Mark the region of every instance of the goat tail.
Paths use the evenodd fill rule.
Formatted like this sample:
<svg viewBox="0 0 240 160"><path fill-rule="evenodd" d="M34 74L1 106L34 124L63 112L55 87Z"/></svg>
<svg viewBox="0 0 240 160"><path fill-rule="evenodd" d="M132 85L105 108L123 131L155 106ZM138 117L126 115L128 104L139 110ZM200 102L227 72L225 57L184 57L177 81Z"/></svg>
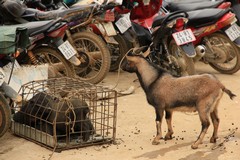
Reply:
<svg viewBox="0 0 240 160"><path fill-rule="evenodd" d="M229 89L224 88L222 89L223 91L224 92L229 95L230 99L234 99L232 98L236 97L236 95L232 93Z"/></svg>

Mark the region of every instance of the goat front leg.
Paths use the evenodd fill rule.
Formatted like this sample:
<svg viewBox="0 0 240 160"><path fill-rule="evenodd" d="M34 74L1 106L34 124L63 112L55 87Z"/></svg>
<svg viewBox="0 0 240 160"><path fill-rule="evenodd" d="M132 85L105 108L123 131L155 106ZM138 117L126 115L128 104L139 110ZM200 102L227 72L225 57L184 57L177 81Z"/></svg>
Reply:
<svg viewBox="0 0 240 160"><path fill-rule="evenodd" d="M191 148L193 149L197 149L199 144L201 144L205 135L210 124L209 119L209 117L205 112L204 110L203 112L199 113L200 118L202 126L202 129L200 134L197 140L192 144Z"/></svg>
<svg viewBox="0 0 240 160"><path fill-rule="evenodd" d="M166 123L167 121L168 130L167 134L166 134L164 139L167 140L172 139L173 130L172 127L172 112L170 111L165 111L166 114L165 115Z"/></svg>
<svg viewBox="0 0 240 160"><path fill-rule="evenodd" d="M156 126L157 132L156 136L152 142L153 145L158 145L160 143L160 139L164 138L162 136L161 124L162 124L163 111L164 110L155 108L156 116Z"/></svg>

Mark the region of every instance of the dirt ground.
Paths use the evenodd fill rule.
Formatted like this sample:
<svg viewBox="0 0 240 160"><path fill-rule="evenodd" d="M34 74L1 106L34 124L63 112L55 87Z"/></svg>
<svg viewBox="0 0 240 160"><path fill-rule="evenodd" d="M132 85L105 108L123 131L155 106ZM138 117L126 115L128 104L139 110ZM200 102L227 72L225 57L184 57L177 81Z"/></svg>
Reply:
<svg viewBox="0 0 240 160"><path fill-rule="evenodd" d="M124 72L121 72L118 87L120 89L126 89L133 85L135 89L134 94L118 97L117 131L116 144L107 144L87 147L83 148L67 150L60 153L54 153L51 158L51 160L132 160L149 160L153 159L170 160L240 160L240 122L239 118L240 112L240 108L239 104L240 100L240 87L239 82L240 76L240 72L233 75L226 75L220 74L205 64L197 64L197 69L198 73L208 72L214 74L231 90L239 96L232 100L231 101L225 93L219 107L220 123L218 144L222 143L222 145L215 145L208 142L212 134L212 124L210 127L206 135L203 143L195 150L191 149L191 143L195 141L198 136L201 126L198 115L192 113L190 114L175 112L173 116L174 138L169 141L162 140L159 145L152 145L151 142L156 133L155 124L155 114L153 109L146 101L145 95L140 87L139 83L136 79L136 75ZM0 139L0 160L46 160L50 158L52 151L27 140L15 136L10 133L8 133ZM103 82L104 85L115 85L117 80L117 72L113 73L110 73ZM164 133L167 131L165 121L164 122L163 127ZM236 132L231 136L229 136L234 130ZM217 146L219 146L215 149L211 149Z"/></svg>

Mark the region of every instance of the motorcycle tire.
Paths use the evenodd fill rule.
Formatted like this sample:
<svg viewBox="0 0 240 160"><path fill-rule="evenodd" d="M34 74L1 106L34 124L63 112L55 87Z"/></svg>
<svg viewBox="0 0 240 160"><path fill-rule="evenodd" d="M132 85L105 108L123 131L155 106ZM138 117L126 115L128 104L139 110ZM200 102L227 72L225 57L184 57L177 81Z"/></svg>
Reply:
<svg viewBox="0 0 240 160"><path fill-rule="evenodd" d="M111 56L111 63L110 70L111 72L115 71L119 69L120 62L121 62L123 58L130 48L129 49L127 42L126 44L126 40L120 35L118 34L113 38L119 43L117 44L108 44L110 50Z"/></svg>
<svg viewBox="0 0 240 160"><path fill-rule="evenodd" d="M216 45L216 47L211 47L212 51L215 48L222 51L227 52L227 56L226 54L228 60L223 63L217 63L209 62L209 64L212 68L221 73L226 74L233 74L237 72L240 68L240 56L239 52L240 50L225 34L221 33L214 33L210 35L209 34L208 39L211 45L212 46ZM217 50L216 52L218 52Z"/></svg>
<svg viewBox="0 0 240 160"><path fill-rule="evenodd" d="M48 63L49 65L49 78L54 78L67 76L68 77L75 77L75 73L73 65L66 59L65 58L57 49L49 47L39 47L35 49L34 48L33 53L37 61L37 64L43 64ZM32 63L31 61L28 63Z"/></svg>
<svg viewBox="0 0 240 160"><path fill-rule="evenodd" d="M11 120L11 113L10 108L7 102L2 94L0 94L0 137L1 137L6 133L10 126Z"/></svg>
<svg viewBox="0 0 240 160"><path fill-rule="evenodd" d="M75 72L77 76L78 76L80 80L91 83L96 84L102 81L106 76L110 69L111 60L110 56L110 52L105 42L97 35L91 32L87 31L83 31L72 34L72 38L74 43L73 45L75 46L78 51L80 58L81 63L80 66L76 66L75 68Z"/></svg>
<svg viewBox="0 0 240 160"><path fill-rule="evenodd" d="M180 67L180 73L174 73L174 71L172 71L173 73L173 75L180 76L190 75L194 75L195 73L195 67L193 59L189 57L179 48L174 40L171 40L168 46L169 50L169 53L172 55L173 59L172 58L173 63L177 63L175 64Z"/></svg>

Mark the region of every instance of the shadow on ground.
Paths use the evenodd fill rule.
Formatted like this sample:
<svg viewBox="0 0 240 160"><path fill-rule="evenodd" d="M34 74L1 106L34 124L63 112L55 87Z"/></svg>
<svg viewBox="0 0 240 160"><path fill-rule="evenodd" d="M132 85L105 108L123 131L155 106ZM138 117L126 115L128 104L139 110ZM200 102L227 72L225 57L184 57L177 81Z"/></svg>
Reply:
<svg viewBox="0 0 240 160"><path fill-rule="evenodd" d="M219 150L221 149L214 150L208 149L210 150L203 150L199 149L199 150L194 150L197 152L192 153L193 149L190 153L188 152L186 152L186 157L182 158L178 158L178 160L214 160L218 160L218 157L223 154L226 153L226 150ZM145 153L141 155L134 157L136 159L141 158L156 159L164 156L169 152L173 152L178 150L182 148L183 147L189 146L189 150L191 150L190 146L191 146L192 143L188 142L190 143L176 144L169 147L153 151Z"/></svg>

